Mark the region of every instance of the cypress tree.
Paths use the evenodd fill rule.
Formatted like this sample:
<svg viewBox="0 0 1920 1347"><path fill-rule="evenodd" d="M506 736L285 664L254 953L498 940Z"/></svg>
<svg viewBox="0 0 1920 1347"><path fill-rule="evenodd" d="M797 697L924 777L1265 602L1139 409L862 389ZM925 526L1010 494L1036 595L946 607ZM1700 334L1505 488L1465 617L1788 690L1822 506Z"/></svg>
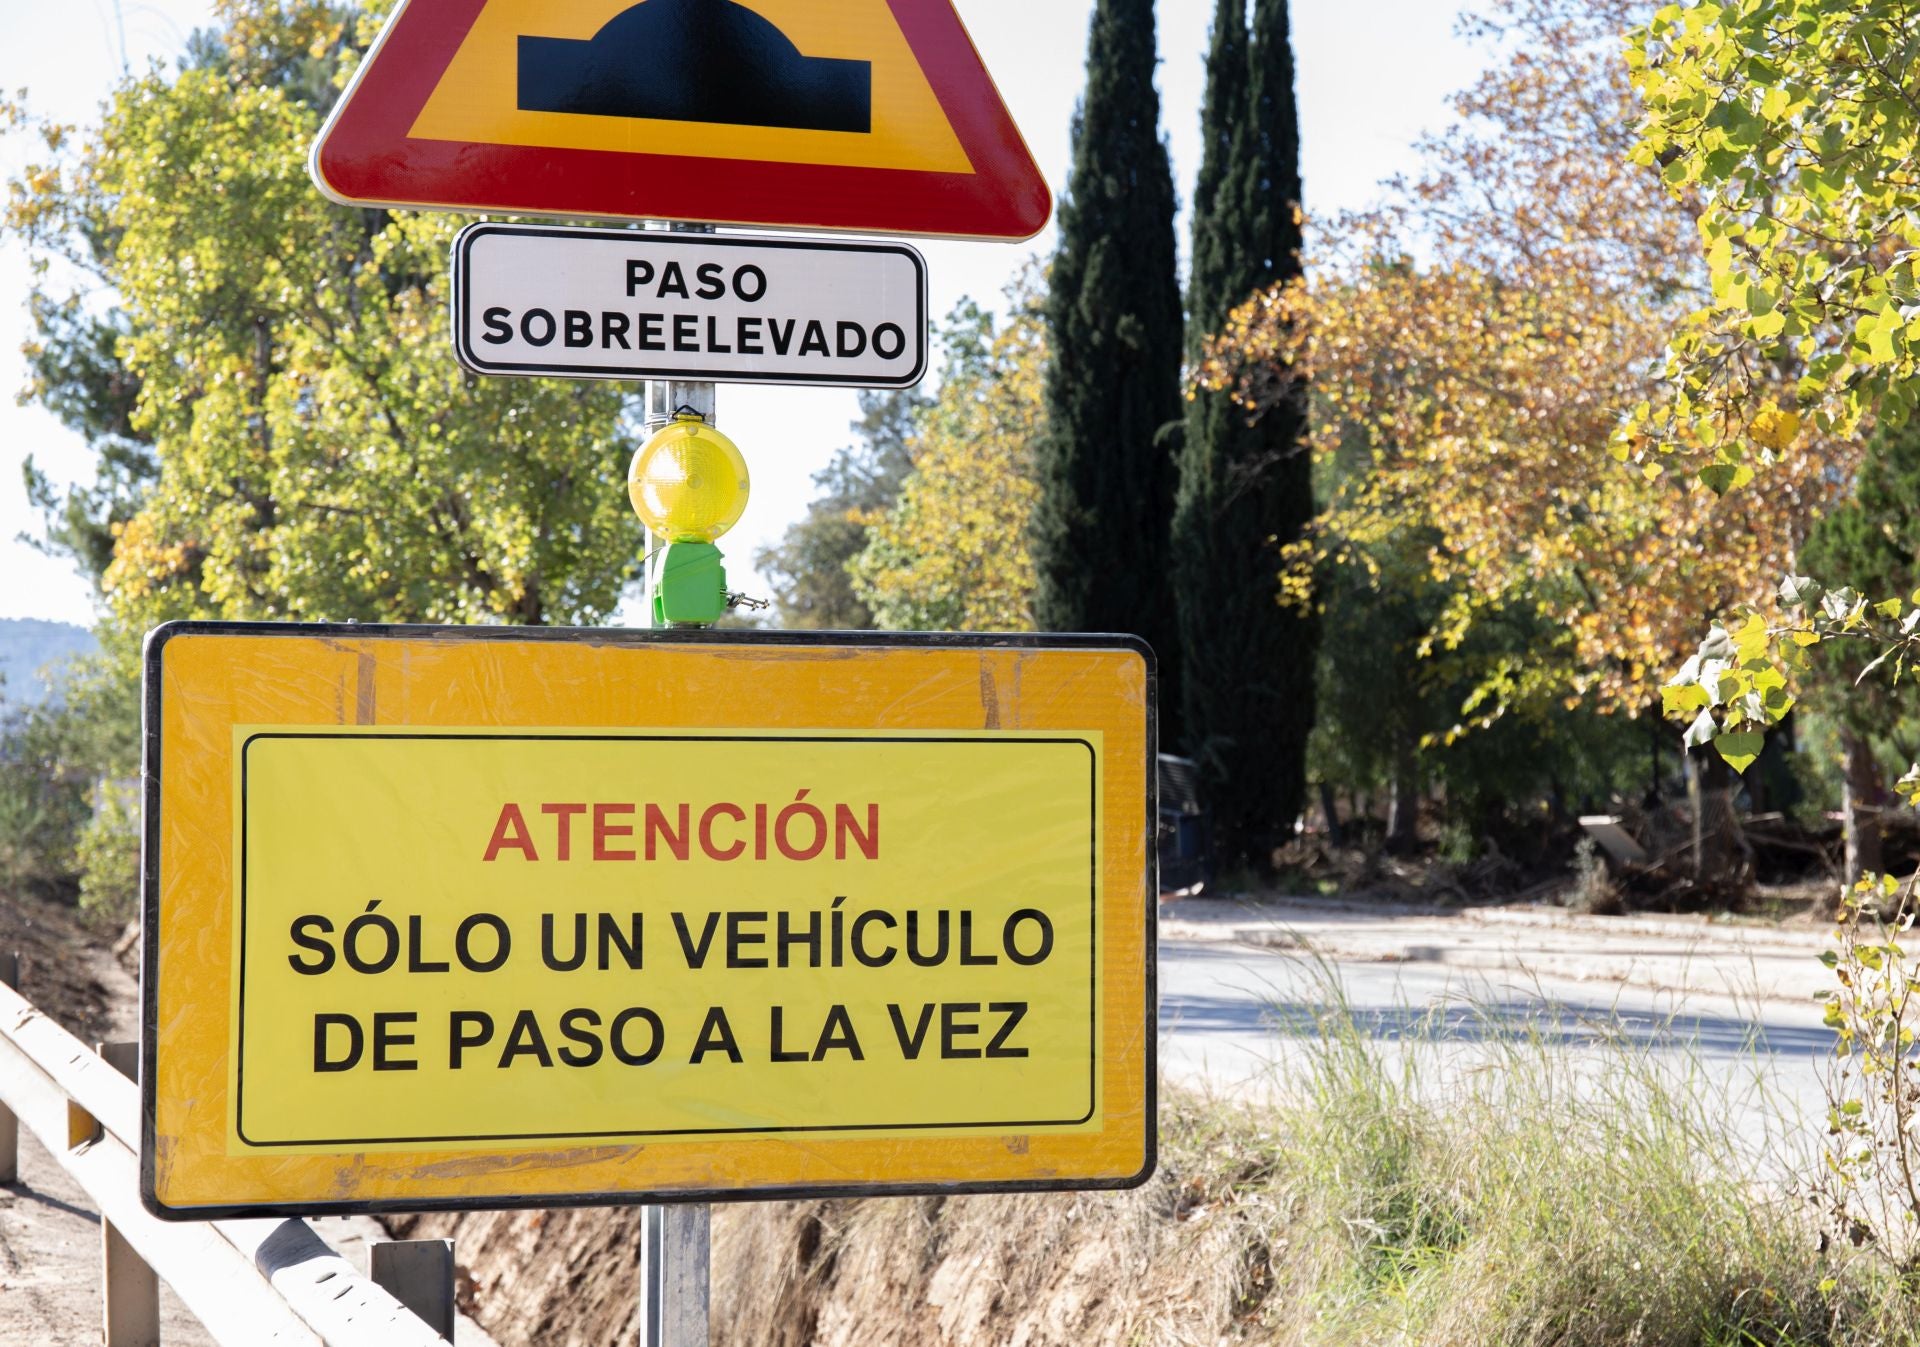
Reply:
<svg viewBox="0 0 1920 1347"><path fill-rule="evenodd" d="M1171 695L1176 661L1174 617L1166 570L1175 473L1165 432L1180 419L1181 304L1176 271L1173 186L1166 148L1159 137L1154 0L1098 0L1090 28L1087 87L1075 118L1072 173L1059 210L1060 244L1051 268L1046 310L1052 346L1045 393L1050 428L1036 455L1040 491L1033 522L1037 623L1042 629L1134 632L1148 639L1160 657L1162 714L1178 708Z"/></svg>
<svg viewBox="0 0 1920 1347"><path fill-rule="evenodd" d="M1236 213L1232 205L1248 193L1247 183L1239 181L1251 163L1244 143L1248 135L1248 45L1246 0L1217 0L1207 66L1207 83L1202 110L1202 157L1193 205L1191 271L1188 295L1188 356L1195 357L1204 338L1215 330L1232 306L1244 297L1239 243L1228 224Z"/></svg>
<svg viewBox="0 0 1920 1347"><path fill-rule="evenodd" d="M1311 462L1303 446L1304 399L1296 394L1253 420L1223 394L1203 393L1187 404L1171 545L1183 663L1184 721L1188 748L1200 762L1224 863L1269 870L1272 848L1285 840L1305 801L1305 751L1313 720L1318 621L1278 604L1279 547L1298 537L1313 512ZM1243 0L1218 0L1203 122L1205 155L1195 205L1188 343L1190 356L1233 307L1257 290L1300 275L1298 131L1286 0L1254 0L1251 35L1247 30Z"/></svg>

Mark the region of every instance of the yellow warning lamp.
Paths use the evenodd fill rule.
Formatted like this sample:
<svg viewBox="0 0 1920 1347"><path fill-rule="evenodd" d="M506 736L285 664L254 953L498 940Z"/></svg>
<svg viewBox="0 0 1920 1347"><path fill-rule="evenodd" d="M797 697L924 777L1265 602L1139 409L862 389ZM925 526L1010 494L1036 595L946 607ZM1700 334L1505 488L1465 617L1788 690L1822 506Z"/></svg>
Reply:
<svg viewBox="0 0 1920 1347"><path fill-rule="evenodd" d="M697 416L681 414L655 434L636 453L629 469L628 488L633 508L649 530L673 543L692 542L712 543L740 520L750 496L749 470L741 452L733 441Z"/></svg>
<svg viewBox="0 0 1920 1347"><path fill-rule="evenodd" d="M650 574L650 611L654 627L711 626L729 607L722 555L713 542L741 519L751 491L745 459L735 443L696 414L680 413L636 452L628 473L629 497L635 511L651 532L667 539Z"/></svg>

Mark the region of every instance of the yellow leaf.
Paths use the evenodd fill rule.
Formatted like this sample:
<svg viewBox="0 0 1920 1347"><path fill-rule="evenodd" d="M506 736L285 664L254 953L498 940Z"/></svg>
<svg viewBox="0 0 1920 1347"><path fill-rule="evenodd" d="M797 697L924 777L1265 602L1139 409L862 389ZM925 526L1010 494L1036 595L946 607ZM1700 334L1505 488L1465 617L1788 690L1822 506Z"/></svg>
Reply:
<svg viewBox="0 0 1920 1347"><path fill-rule="evenodd" d="M1750 435L1757 443L1781 453L1791 447L1799 435L1802 427L1802 419L1798 413L1769 405L1754 417L1749 429Z"/></svg>

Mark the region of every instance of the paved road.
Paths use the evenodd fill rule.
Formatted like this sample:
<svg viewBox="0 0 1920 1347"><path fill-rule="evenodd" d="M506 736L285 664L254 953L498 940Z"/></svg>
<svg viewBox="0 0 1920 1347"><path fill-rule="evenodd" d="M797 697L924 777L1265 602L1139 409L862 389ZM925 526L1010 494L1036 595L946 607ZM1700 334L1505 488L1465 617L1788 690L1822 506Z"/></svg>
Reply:
<svg viewBox="0 0 1920 1347"><path fill-rule="evenodd" d="M1829 977L1816 961L1825 933L1811 928L1731 930L1692 923L1537 920L1538 914L1455 916L1413 912L1387 916L1311 905L1261 912L1182 904L1163 925L1160 966L1161 1062L1165 1078L1250 1097L1286 1091L1319 1028L1317 1018L1343 996L1354 1026L1393 1062L1417 1050L1443 1066L1437 1077L1496 1059L1499 1039L1527 1035L1577 1071L1596 1077L1627 1047L1672 1083L1721 1111L1755 1153L1779 1156L1782 1137L1804 1142L1806 1120L1826 1112L1821 1066L1832 1040L1810 995Z"/></svg>

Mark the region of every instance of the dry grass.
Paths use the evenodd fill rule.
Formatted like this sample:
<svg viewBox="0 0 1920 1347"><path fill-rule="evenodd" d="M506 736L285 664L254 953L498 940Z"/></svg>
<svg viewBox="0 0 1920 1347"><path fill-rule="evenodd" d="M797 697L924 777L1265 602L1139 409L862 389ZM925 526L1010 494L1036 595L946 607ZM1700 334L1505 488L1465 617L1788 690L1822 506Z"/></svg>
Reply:
<svg viewBox="0 0 1920 1347"><path fill-rule="evenodd" d="M1289 1066L1281 1102L1256 1108L1174 1093L1162 1107L1162 1170L1136 1193L821 1202L738 1207L715 1212L715 1341L740 1347L861 1347L909 1343L1054 1347L1136 1344L1412 1344L1472 1347L1731 1347L1735 1344L1902 1344L1920 1341L1920 1299L1872 1264L1828 1261L1801 1211L1753 1174L1703 1081L1623 1042L1576 1063L1536 1033L1487 1024L1481 1036L1492 1055L1466 1071L1440 1040L1387 1049L1360 1030L1333 994L1303 1055Z"/></svg>
<svg viewBox="0 0 1920 1347"><path fill-rule="evenodd" d="M1683 1053L1651 1053L1620 1037L1568 1051L1551 1026L1453 1007L1444 1033L1420 1027L1389 1043L1354 1021L1328 979L1279 1072L1276 1102L1252 1106L1173 1092L1162 1102L1160 1172L1137 1192L748 1204L715 1208L714 1342L732 1347L1132 1347L1136 1344L1471 1347L1920 1347L1920 1271L1901 1275L1870 1249L1820 1248L1809 1205L1780 1180L1793 1157L1776 1148L1763 1179L1729 1119L1768 1104L1764 1097L1731 1099ZM508 1347L590 1347L633 1339L637 1214L631 1210L471 1214L421 1219L413 1233L453 1235L476 1284L481 1321Z"/></svg>

